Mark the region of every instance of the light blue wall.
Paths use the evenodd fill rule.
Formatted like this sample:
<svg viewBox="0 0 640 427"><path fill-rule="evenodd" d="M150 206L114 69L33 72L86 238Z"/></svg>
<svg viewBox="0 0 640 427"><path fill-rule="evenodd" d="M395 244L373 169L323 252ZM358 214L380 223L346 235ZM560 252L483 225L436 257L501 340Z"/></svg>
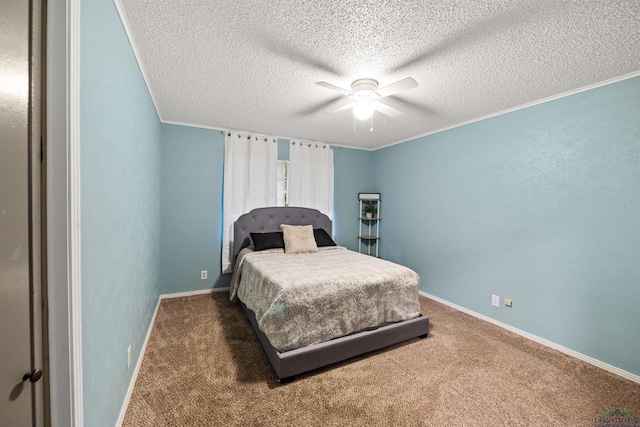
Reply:
<svg viewBox="0 0 640 427"><path fill-rule="evenodd" d="M174 293L228 286L231 275L221 275L222 221L223 167L224 157L224 137L219 131L166 124L162 124L162 198L161 205L162 223L161 288L163 294ZM200 270L208 270L208 280L200 280Z"/></svg>
<svg viewBox="0 0 640 427"><path fill-rule="evenodd" d="M160 198L160 124L144 81L112 0L82 1L81 29L81 122L82 296L82 326L84 426L112 426L116 423L159 296ZM127 370L127 347L132 345L132 366Z"/></svg>
<svg viewBox="0 0 640 427"><path fill-rule="evenodd" d="M162 124L162 171L161 186L162 190L161 205L162 226L161 263L161 293L167 294L229 286L230 275L221 275L222 207L224 149L224 136L218 131L166 124ZM357 224L358 210L357 193L371 191L371 170L372 152L340 148L334 150L335 186L334 206L335 210L335 241L353 249L357 248ZM282 141L279 145L279 159L288 160L288 144ZM208 280L200 280L200 270L208 270Z"/></svg>
<svg viewBox="0 0 640 427"><path fill-rule="evenodd" d="M373 188L383 194L386 220L382 222L382 252L385 257L415 269L421 276L421 290L633 373L640 374L640 337L637 330L640 318L640 78L633 78L376 151L372 157L375 171ZM491 306L491 293L513 300L513 308Z"/></svg>
<svg viewBox="0 0 640 427"><path fill-rule="evenodd" d="M334 148L334 230L336 243L349 249L357 251L358 247L359 207L358 192L372 192L372 170L373 152L346 148Z"/></svg>

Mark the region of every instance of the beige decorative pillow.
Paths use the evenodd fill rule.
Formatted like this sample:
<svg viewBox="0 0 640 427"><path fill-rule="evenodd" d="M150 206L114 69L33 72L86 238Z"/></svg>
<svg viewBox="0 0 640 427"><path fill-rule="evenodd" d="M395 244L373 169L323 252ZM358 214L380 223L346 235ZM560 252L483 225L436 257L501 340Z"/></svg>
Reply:
<svg viewBox="0 0 640 427"><path fill-rule="evenodd" d="M290 254L317 252L319 251L314 237L312 225L298 226L281 224L281 229L283 230L283 234L285 253Z"/></svg>

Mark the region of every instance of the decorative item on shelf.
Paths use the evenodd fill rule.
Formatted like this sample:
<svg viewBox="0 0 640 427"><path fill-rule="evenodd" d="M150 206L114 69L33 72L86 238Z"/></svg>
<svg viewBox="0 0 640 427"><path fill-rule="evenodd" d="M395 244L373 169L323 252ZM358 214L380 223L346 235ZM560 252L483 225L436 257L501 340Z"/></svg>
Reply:
<svg viewBox="0 0 640 427"><path fill-rule="evenodd" d="M363 213L365 214L367 219L372 219L377 213L377 208L375 204L371 203L365 203L363 209Z"/></svg>

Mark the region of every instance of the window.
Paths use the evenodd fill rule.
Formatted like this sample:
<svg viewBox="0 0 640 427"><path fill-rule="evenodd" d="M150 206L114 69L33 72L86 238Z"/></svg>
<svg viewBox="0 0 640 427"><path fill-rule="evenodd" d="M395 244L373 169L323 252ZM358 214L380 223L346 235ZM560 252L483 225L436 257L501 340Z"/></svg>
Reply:
<svg viewBox="0 0 640 427"><path fill-rule="evenodd" d="M277 160L277 206L288 206L288 183L289 185L288 176L288 161L284 160Z"/></svg>

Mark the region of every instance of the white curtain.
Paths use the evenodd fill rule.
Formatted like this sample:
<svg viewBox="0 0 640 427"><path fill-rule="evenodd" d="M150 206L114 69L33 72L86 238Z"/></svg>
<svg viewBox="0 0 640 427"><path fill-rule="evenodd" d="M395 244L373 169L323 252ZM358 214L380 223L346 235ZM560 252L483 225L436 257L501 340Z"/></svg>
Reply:
<svg viewBox="0 0 640 427"><path fill-rule="evenodd" d="M242 132L225 132L225 160L224 164L223 229L222 272L227 273L232 270L233 252L233 224L239 216L255 208L275 206L277 195L277 162L278 144L276 138Z"/></svg>
<svg viewBox="0 0 640 427"><path fill-rule="evenodd" d="M333 151L329 145L324 143L301 141L291 141L288 171L289 187L289 206L297 206L317 209L331 218L333 217L334 170L333 161Z"/></svg>

